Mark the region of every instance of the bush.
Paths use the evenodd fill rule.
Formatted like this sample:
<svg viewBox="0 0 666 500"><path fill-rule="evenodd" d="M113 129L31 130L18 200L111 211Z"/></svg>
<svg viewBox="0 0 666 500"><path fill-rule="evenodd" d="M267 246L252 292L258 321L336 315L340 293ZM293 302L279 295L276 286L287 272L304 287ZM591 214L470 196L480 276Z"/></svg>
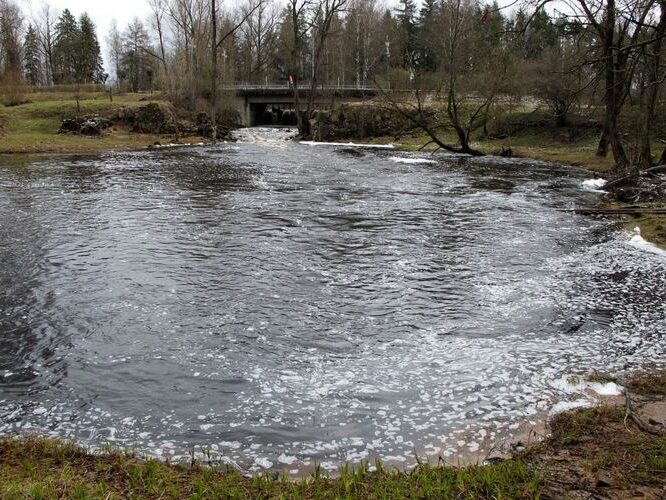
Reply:
<svg viewBox="0 0 666 500"><path fill-rule="evenodd" d="M158 134L165 133L173 133L176 129L178 125L175 116L174 110L169 106L165 104L157 103L152 102L135 107L124 107L119 110L115 118L128 124L133 132Z"/></svg>

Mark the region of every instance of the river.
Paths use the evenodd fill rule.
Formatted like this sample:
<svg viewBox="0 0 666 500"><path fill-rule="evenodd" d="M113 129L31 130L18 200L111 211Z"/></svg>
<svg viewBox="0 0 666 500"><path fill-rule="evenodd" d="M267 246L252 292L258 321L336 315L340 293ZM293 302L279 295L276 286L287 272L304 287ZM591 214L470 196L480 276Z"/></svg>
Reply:
<svg viewBox="0 0 666 500"><path fill-rule="evenodd" d="M565 382L571 373L622 371L663 359L666 310L666 257L627 244L630 237L614 220L577 215L568 209L597 202L599 194L583 187L586 171L531 161L402 153L387 149L297 144L284 131L256 129L241 133L239 142L214 146L41 159L19 166L0 159L0 433L36 433L74 439L93 448L109 443L159 457L183 458L191 453L235 463L242 471L284 470L295 474L320 462L327 471L344 462L380 457L393 464L409 464L415 454L429 460L454 459L461 450L482 457L499 437L512 434L521 422L535 424L557 402L584 398Z"/></svg>

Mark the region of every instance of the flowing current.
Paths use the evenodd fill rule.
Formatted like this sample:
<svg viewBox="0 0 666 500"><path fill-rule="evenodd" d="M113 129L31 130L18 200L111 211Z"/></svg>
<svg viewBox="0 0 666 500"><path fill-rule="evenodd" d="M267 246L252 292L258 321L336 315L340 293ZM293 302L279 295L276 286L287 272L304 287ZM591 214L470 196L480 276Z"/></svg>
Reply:
<svg viewBox="0 0 666 500"><path fill-rule="evenodd" d="M244 471L281 470L296 474L318 463L331 470L341 463L378 457L397 465L408 465L414 456L455 460L458 453L485 455L497 440L517 431L520 423L535 424L557 401L581 399L562 383L572 373L624 371L662 360L666 349L666 257L628 244L630 237L615 221L573 214L569 209L595 203L600 195L584 188L587 172L530 161L401 153L392 150L297 144L277 130L248 130L235 144L42 160L16 165L0 159L0 434L36 433L73 439L94 449L108 443L158 457L183 458L191 452L234 463Z"/></svg>

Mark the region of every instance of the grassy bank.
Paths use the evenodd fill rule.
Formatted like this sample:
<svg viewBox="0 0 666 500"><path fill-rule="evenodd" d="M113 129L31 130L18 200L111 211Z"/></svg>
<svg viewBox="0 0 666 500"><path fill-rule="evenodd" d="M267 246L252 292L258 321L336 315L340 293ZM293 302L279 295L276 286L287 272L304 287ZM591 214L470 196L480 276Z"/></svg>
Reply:
<svg viewBox="0 0 666 500"><path fill-rule="evenodd" d="M613 165L611 159L596 157L596 138L592 136L586 136L574 142L558 138L546 132L542 133L527 130L504 139L477 139L473 145L484 152L492 153L497 152L510 148L514 157L531 158L544 161L579 166L602 173L610 171ZM428 136L417 134L399 138L396 144L398 148L407 151L416 151L429 141ZM448 139L455 144L455 138L451 135ZM423 151L430 151L435 148L428 146ZM382 138L383 141L390 138Z"/></svg>
<svg viewBox="0 0 666 500"><path fill-rule="evenodd" d="M5 131L0 136L0 154L51 153L87 153L108 150L121 150L142 149L158 141L165 142L165 137L151 134L132 133L127 128L117 124L100 137L88 137L57 134L63 119L86 115L113 116L121 107L142 105L151 102L162 102L159 95L133 94L115 95L112 102L107 93L87 93L79 96L78 106L74 93L31 93L26 96L29 102L17 106L7 107L0 106L0 127Z"/></svg>
<svg viewBox="0 0 666 500"><path fill-rule="evenodd" d="M172 465L158 461L141 459L122 453L89 454L73 445L57 441L34 438L0 440L0 498L353 498L628 498L632 497L663 498L666 490L666 373L655 372L631 380L626 384L627 396L614 404L562 413L550 422L551 437L511 459L489 465L458 468L421 466L408 473L384 470L379 463L377 471L370 472L368 466L344 470L339 478L331 479L318 473L297 482L267 476L245 477L213 467Z"/></svg>
<svg viewBox="0 0 666 500"><path fill-rule="evenodd" d="M340 478L330 479L316 473L311 477L295 482L284 479L259 476L249 479L236 473L203 466L186 467L150 460L142 460L119 453L100 455L91 455L72 445L50 440L30 439L0 441L0 498L263 498L465 498L530 498L538 494L539 478L523 461L511 460L485 467L473 466L459 469L423 466L410 473L380 470L372 473L365 467L343 472Z"/></svg>

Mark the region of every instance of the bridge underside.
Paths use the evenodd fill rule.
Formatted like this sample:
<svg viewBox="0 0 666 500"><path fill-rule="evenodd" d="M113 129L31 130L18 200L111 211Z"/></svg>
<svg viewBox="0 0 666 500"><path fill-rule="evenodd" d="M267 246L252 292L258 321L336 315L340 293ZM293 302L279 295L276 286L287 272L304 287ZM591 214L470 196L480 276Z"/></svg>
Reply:
<svg viewBox="0 0 666 500"><path fill-rule="evenodd" d="M295 105L293 95L289 93L268 92L264 93L238 94L236 96L236 108L239 114L242 126L273 125L296 125ZM373 96L359 93L353 93L349 95L324 95L316 97L315 104L319 109L324 108L329 109L339 104L350 103L357 103L366 101ZM307 99L307 94L301 97L303 104Z"/></svg>

